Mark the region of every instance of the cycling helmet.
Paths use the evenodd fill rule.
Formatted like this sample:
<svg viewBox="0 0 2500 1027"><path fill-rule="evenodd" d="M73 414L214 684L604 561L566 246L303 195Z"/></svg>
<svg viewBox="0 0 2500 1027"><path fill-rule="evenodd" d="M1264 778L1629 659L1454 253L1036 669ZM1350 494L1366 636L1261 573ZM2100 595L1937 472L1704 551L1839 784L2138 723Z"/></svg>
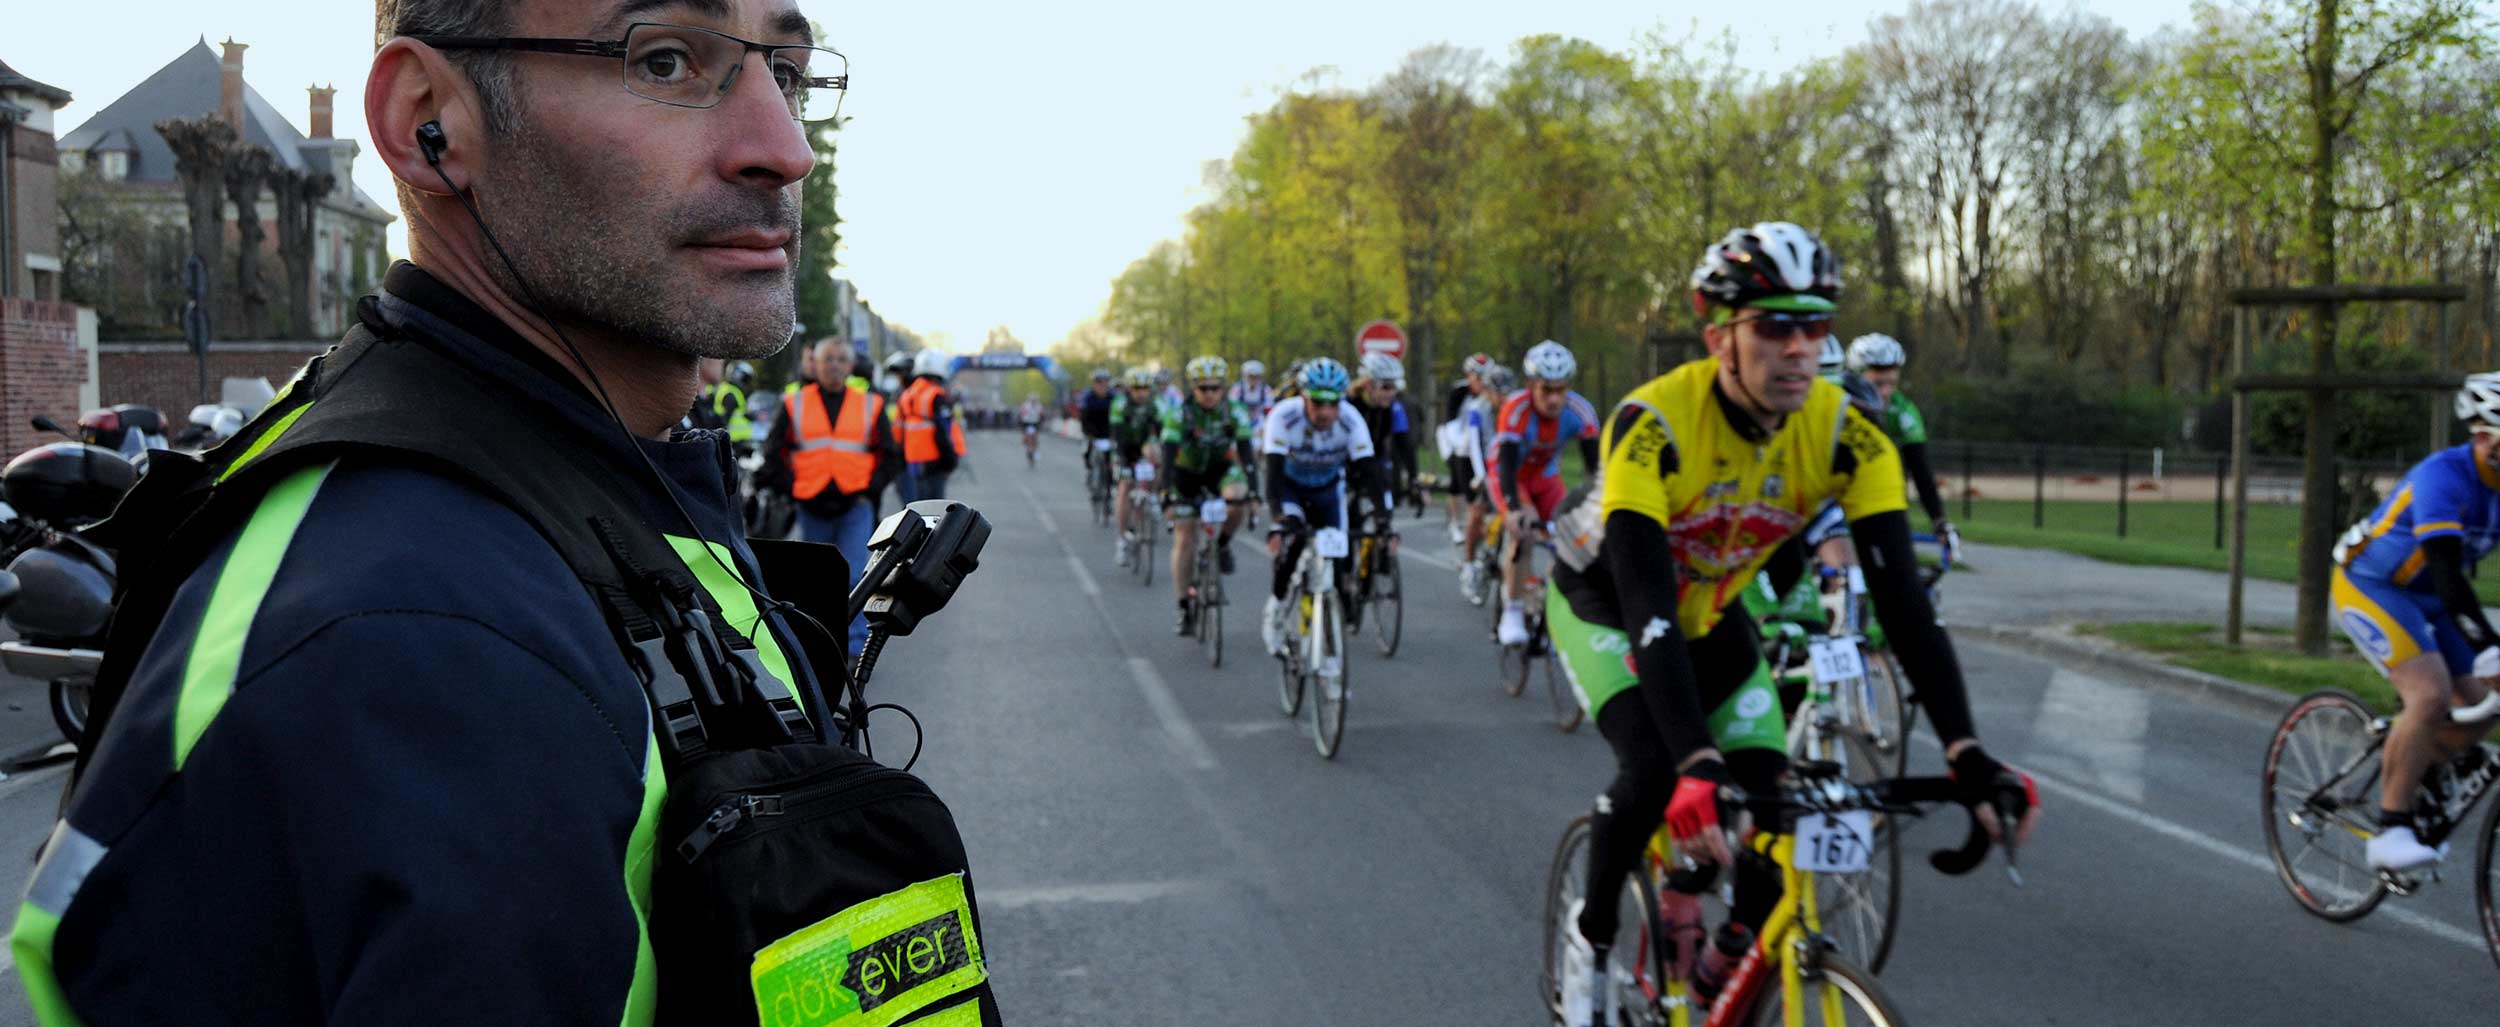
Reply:
<svg viewBox="0 0 2500 1027"><path fill-rule="evenodd" d="M953 359L950 355L931 349L920 350L915 359L913 371L914 375L934 377L944 382L951 374Z"/></svg>
<svg viewBox="0 0 2500 1027"><path fill-rule="evenodd" d="M1735 229L1705 252L1690 278L1695 312L1710 317L1713 306L1729 310L1746 307L1795 312L1833 312L1842 285L1838 259L1816 236L1793 223L1767 222Z"/></svg>
<svg viewBox="0 0 2500 1027"><path fill-rule="evenodd" d="M1212 355L1203 355L1190 361L1185 368L1187 378L1194 383L1210 383L1221 384L1227 379L1229 370L1225 361L1220 357Z"/></svg>
<svg viewBox="0 0 2500 1027"><path fill-rule="evenodd" d="M1170 369L1158 367L1152 373L1153 384L1159 387L1170 383L1174 379Z"/></svg>
<svg viewBox="0 0 2500 1027"><path fill-rule="evenodd" d="M1402 363L1396 358L1382 353L1372 353L1364 356L1360 362L1363 377L1396 385L1402 385L1404 381Z"/></svg>
<svg viewBox="0 0 2500 1027"><path fill-rule="evenodd" d="M1244 378L1263 377L1265 373L1265 365L1257 359L1250 359L1243 362L1241 366L1241 372Z"/></svg>
<svg viewBox="0 0 2500 1027"><path fill-rule="evenodd" d="M741 360L732 362L727 365L724 378L742 391L747 392L753 391L756 372L751 362Z"/></svg>
<svg viewBox="0 0 2500 1027"><path fill-rule="evenodd" d="M2500 372L2484 372L2468 376L2456 396L2454 404L2457 417L2472 424L2476 428L2492 428L2500 431Z"/></svg>
<svg viewBox="0 0 2500 1027"><path fill-rule="evenodd" d="M1517 390L1518 381L1516 374L1508 368L1497 364L1487 368L1482 374L1489 388L1498 396L1506 396Z"/></svg>
<svg viewBox="0 0 2500 1027"><path fill-rule="evenodd" d="M1131 368L1126 372L1125 383L1129 388L1153 388L1155 384L1155 373L1149 369L1141 366Z"/></svg>
<svg viewBox="0 0 2500 1027"><path fill-rule="evenodd" d="M1837 381L1844 372L1846 361L1845 352L1836 335L1825 335L1818 364L1818 376Z"/></svg>
<svg viewBox="0 0 2500 1027"><path fill-rule="evenodd" d="M913 373L915 364L915 355L910 352L897 352L889 357L885 363L884 370L902 377L908 377Z"/></svg>
<svg viewBox="0 0 2500 1027"><path fill-rule="evenodd" d="M1855 338L1848 347L1847 366L1851 371L1861 371L1868 368L1885 368L1898 367L1906 362L1904 349L1898 341L1882 333L1872 333Z"/></svg>
<svg viewBox="0 0 2500 1027"><path fill-rule="evenodd" d="M1480 376L1493 367L1495 363L1489 355L1478 351L1467 356L1462 364L1462 374L1472 374Z"/></svg>
<svg viewBox="0 0 2500 1027"><path fill-rule="evenodd" d="M1530 348L1522 360L1522 371L1527 380L1555 382L1569 381L1576 373L1576 361L1568 349L1555 341L1545 340Z"/></svg>
<svg viewBox="0 0 2500 1027"><path fill-rule="evenodd" d="M1107 383L1114 381L1114 375L1109 369L1097 368L1091 372L1091 381Z"/></svg>
<svg viewBox="0 0 2500 1027"><path fill-rule="evenodd" d="M1324 403L1341 399L1351 382L1345 368L1332 358L1321 357L1309 360L1302 367L1299 380L1305 395L1311 399Z"/></svg>

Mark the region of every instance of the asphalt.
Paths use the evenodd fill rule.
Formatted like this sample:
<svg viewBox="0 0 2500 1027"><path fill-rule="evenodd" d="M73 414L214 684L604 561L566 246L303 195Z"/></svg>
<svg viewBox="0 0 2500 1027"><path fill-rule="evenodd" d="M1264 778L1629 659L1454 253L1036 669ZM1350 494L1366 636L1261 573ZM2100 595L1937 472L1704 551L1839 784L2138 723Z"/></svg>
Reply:
<svg viewBox="0 0 2500 1027"><path fill-rule="evenodd" d="M1011 434L982 433L953 493L994 525L981 565L949 608L888 648L870 692L910 708L927 730L916 767L954 808L971 854L996 991L1011 1023L1055 1024L1543 1024L1536 987L1542 894L1555 840L1612 775L1611 755L1590 728L1557 734L1536 694L1514 700L1497 689L1483 612L1459 599L1440 515L1400 523L1410 542L1405 645L1392 660L1358 649L1343 752L1326 762L1276 706L1273 664L1258 653L1255 613L1266 561L1243 540L1225 666L1209 669L1194 643L1171 636L1172 593L1162 574L1147 588L1112 567L1110 537L1085 511L1075 445L1052 439L1028 469ZM1956 637L1990 749L2035 771L2048 809L2014 886L1996 865L1963 880L1914 869L1906 880L1900 937L1882 983L1910 1024L2484 1023L2500 987L2473 923L2470 850L2451 860L2449 880L2346 926L2303 914L2272 877L2257 817L2259 764L2272 722L2262 709L2208 701L2118 663L2079 661L1990 641L1974 630ZM1948 580L1947 618L1976 625L2019 589L2045 607L2078 588L2018 580L2008 564L1982 562L1984 572ZM0 780L0 854L30 852L49 825L58 771ZM0 682L0 752L40 743L50 728L38 690ZM882 714L874 725L879 756L898 762L913 748L910 723ZM1908 844L1934 848L1960 835L1958 813L1912 827ZM0 1025L27 1022L13 973L0 986ZM1934 746L1921 744L1913 771L1940 769Z"/></svg>

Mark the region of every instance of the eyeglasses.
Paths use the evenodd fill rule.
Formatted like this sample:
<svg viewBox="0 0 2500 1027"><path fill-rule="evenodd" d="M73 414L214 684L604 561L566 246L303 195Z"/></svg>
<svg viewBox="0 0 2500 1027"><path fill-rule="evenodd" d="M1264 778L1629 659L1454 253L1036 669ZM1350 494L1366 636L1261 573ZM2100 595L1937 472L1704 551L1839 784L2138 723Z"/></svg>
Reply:
<svg viewBox="0 0 2500 1027"><path fill-rule="evenodd" d="M1202 394L1222 392L1225 386L1221 384L1201 384L1194 386L1195 391Z"/></svg>
<svg viewBox="0 0 2500 1027"><path fill-rule="evenodd" d="M717 105L735 85L750 53L762 53L794 120L819 121L837 117L848 86L847 58L832 49L808 45L759 43L700 28L662 23L633 23L622 40L424 35L409 37L438 49L507 50L620 59L625 89L632 95L677 107L706 110Z"/></svg>
<svg viewBox="0 0 2500 1027"><path fill-rule="evenodd" d="M1802 334L1807 341L1820 341L1832 333L1832 318L1826 314L1798 315L1780 313L1767 313L1731 320L1728 325L1753 324L1757 335L1768 342L1784 343Z"/></svg>
<svg viewBox="0 0 2500 1027"><path fill-rule="evenodd" d="M1551 383L1539 382L1532 385L1533 390L1540 396L1564 396L1570 392L1570 386L1566 383Z"/></svg>

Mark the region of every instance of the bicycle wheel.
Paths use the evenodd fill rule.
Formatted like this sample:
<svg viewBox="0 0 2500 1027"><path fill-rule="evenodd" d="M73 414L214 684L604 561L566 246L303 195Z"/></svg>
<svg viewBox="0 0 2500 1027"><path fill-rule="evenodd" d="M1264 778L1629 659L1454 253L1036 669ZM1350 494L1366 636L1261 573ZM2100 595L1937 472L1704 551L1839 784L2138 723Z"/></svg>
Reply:
<svg viewBox="0 0 2500 1027"><path fill-rule="evenodd" d="M1382 550L1376 557L1376 566L1371 579L1370 616L1372 634L1384 658L1395 656L1402 637L1402 580L1399 562L1394 554Z"/></svg>
<svg viewBox="0 0 2500 1027"><path fill-rule="evenodd" d="M1815 967L1802 968L1805 1003L1810 1011L1819 1007L1828 1012L1835 997L1841 1014L1837 1021L1826 1016L1820 1023L1825 1027L1864 1025L1868 1027L1894 1027L1903 1021L1870 973L1837 954L1823 953ZM1753 1023L1757 1027L1775 1027L1786 1022L1779 983L1767 982L1755 1003Z"/></svg>
<svg viewBox="0 0 2500 1027"><path fill-rule="evenodd" d="M1279 670L1280 706L1285 717L1295 717L1300 711L1304 700L1305 676L1300 664L1303 647L1302 633L1298 626L1302 619L1298 611L1301 600L1301 591L1297 588L1289 591L1286 601L1288 607L1284 654L1276 658Z"/></svg>
<svg viewBox="0 0 2500 1027"><path fill-rule="evenodd" d="M1867 674L1860 684L1859 715L1865 719L1858 732L1870 745L1874 752L1887 760L1883 777L1905 776L1907 772L1908 740L1914 714L1906 698L1906 678L1891 650L1861 646ZM1880 971L1880 965L1871 965L1871 969Z"/></svg>
<svg viewBox="0 0 2500 1027"><path fill-rule="evenodd" d="M1317 686L1311 705L1311 729L1315 745L1321 757L1333 759L1340 746L1348 697L1350 661L1345 650L1345 636L1340 596L1327 594L1319 597L1315 604L1312 628L1319 642L1317 649L1319 660L1311 675Z"/></svg>
<svg viewBox="0 0 2500 1027"><path fill-rule="evenodd" d="M1139 503L1134 513L1138 521L1137 539L1132 551L1139 583L1143 585L1151 585L1154 568L1160 554L1155 550L1160 518L1159 508L1151 504Z"/></svg>
<svg viewBox="0 0 2500 1027"><path fill-rule="evenodd" d="M2500 802L2492 802L2487 812L2477 855L2476 880L2477 917L2489 951L2496 963L2500 965L2500 909L2496 909L2494 892L2500 889L2500 864L2495 864L2494 847L2500 845Z"/></svg>
<svg viewBox="0 0 2500 1027"><path fill-rule="evenodd" d="M1527 645L1504 645L1498 645L1497 665L1503 689L1509 695L1514 698L1522 696L1531 677L1536 659L1529 655Z"/></svg>
<svg viewBox="0 0 2500 1027"><path fill-rule="evenodd" d="M1839 946L1839 951L1862 964L1869 973L1880 973L1887 961L1897 928L1902 876L1902 858L1894 820L1877 813L1874 849L1868 870L1857 874L1816 874L1813 879L1822 932ZM1866 783L1891 776L1887 759L1856 734L1842 733L1840 750L1845 758L1845 776L1854 783Z"/></svg>
<svg viewBox="0 0 2500 1027"><path fill-rule="evenodd" d="M1665 970L1658 947L1649 944L1657 905L1647 873L1636 869L1626 880L1617 897L1618 926L1609 956L1610 976L1616 987L1617 1024L1659 1027L1667 1022L1657 1001L1665 995ZM1562 1012L1561 968L1568 934L1579 929L1570 912L1585 900L1588 846L1593 833L1588 816L1576 818L1565 830L1549 868L1544 917L1541 923L1542 957L1539 992L1550 1016L1559 1022Z"/></svg>
<svg viewBox="0 0 2500 1027"><path fill-rule="evenodd" d="M1215 545L1212 539L1202 539L1202 548L1197 561L1197 615L1196 630L1211 667L1221 667L1223 658L1223 611L1226 602L1220 573L1208 547Z"/></svg>
<svg viewBox="0 0 2500 1027"><path fill-rule="evenodd" d="M1532 640L1542 643L1543 653L1532 660L1541 667L1549 698L1549 707L1557 729L1566 734L1574 732L1586 716L1578 695L1561 668L1559 657L1552 652L1550 637L1544 635L1544 624L1541 616L1532 623Z"/></svg>
<svg viewBox="0 0 2500 1027"><path fill-rule="evenodd" d="M2306 910L2331 921L2347 922L2368 913L2386 896L2386 885L2366 862L2366 842L2376 828L2379 736L2371 713L2355 696L2327 689L2302 697L2280 722L2268 746L2263 773L2262 815L2269 850L2283 884Z"/></svg>

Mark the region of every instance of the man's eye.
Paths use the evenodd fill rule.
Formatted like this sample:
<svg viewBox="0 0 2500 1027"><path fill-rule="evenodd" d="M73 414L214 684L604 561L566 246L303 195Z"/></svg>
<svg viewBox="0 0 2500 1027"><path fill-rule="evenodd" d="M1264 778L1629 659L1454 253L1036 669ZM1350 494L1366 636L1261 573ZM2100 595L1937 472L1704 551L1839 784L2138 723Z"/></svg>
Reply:
<svg viewBox="0 0 2500 1027"><path fill-rule="evenodd" d="M671 48L651 51L636 59L641 72L648 78L662 82L676 81L689 73L691 62L683 50Z"/></svg>

